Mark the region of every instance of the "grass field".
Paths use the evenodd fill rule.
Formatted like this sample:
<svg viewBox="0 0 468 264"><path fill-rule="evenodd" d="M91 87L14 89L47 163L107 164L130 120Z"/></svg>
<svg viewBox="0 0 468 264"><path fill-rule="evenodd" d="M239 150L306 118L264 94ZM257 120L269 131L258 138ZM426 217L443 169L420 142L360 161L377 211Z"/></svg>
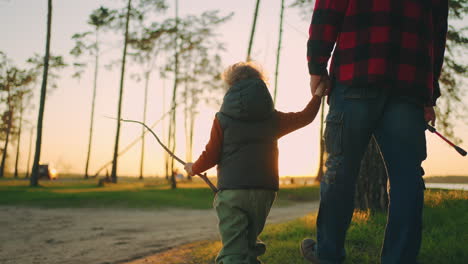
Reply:
<svg viewBox="0 0 468 264"><path fill-rule="evenodd" d="M467 184L468 182L468 176L431 176L429 177L424 177L426 183L454 183Z"/></svg>
<svg viewBox="0 0 468 264"><path fill-rule="evenodd" d="M15 206L23 206L49 208L140 208L144 209L172 207L199 209L207 209L212 208L213 194L201 181L187 182L180 182L177 189L172 190L164 179L150 178L141 181L134 178L120 178L118 184L107 184L102 187L98 187L97 180L71 179L61 179L54 181L41 181L40 186L31 188L27 180L7 179L0 179L0 205ZM285 206L292 203L318 200L318 186L299 186L289 185L281 190L278 195L277 206Z"/></svg>
<svg viewBox="0 0 468 264"><path fill-rule="evenodd" d="M468 192L456 191L428 190L426 194L424 216L423 241L419 262L426 264L463 264L468 263L468 252L467 248L468 242ZM262 256L261 260L268 264L301 263L306 263L299 254L299 242L306 237L315 237L315 215L308 216L291 222L267 226L261 238L267 244L268 248L266 255ZM348 232L346 247L348 257L345 263L373 264L380 263L379 258L380 251L386 219L386 215L382 213L371 214L367 212L358 212L354 215L352 224ZM194 248L186 258L191 260L186 264L211 264L221 246L220 242L201 241L198 245L189 245ZM178 254L176 249L172 254Z"/></svg>
<svg viewBox="0 0 468 264"><path fill-rule="evenodd" d="M129 208L154 209L171 207L201 209L208 209L212 207L213 193L201 182L180 182L177 190L171 190L165 180L150 178L141 181L133 178L120 178L118 184L108 184L99 188L96 180L68 179L60 179L56 181L41 181L41 187L31 188L27 180L8 179L0 179L0 205L48 208ZM423 242L419 261L426 264L439 263L461 264L468 263L468 228L468 192L459 191L427 190L425 200ZM299 242L306 237L315 237L315 214L286 223L267 226L261 237L268 245L267 254L261 258L267 264L304 263L298 249ZM378 263L386 216L382 213L356 212L348 233L346 246L348 257L345 263ZM184 250L184 246L175 249L173 254L187 254L185 264L211 264L221 245L219 241L202 241L190 246L190 250ZM318 200L318 186L298 186L289 185L281 187L276 204L282 206L297 202L312 201Z"/></svg>

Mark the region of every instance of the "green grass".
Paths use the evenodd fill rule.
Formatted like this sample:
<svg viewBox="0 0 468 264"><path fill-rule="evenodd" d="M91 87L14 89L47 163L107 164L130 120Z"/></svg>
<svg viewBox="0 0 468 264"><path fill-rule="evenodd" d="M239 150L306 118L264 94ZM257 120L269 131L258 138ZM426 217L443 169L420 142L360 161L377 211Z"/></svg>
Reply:
<svg viewBox="0 0 468 264"><path fill-rule="evenodd" d="M468 182L468 176L431 176L427 177L424 177L425 182L428 183L454 183L467 184Z"/></svg>
<svg viewBox="0 0 468 264"><path fill-rule="evenodd" d="M423 241L419 261L426 264L440 263L461 264L468 263L468 192L454 191L431 190L426 192L424 216ZM310 215L300 219L285 223L267 226L261 238L268 246L267 253L260 259L268 264L301 263L306 263L299 254L299 242L306 237L315 237L315 215ZM383 213L370 214L369 212L358 212L354 215L352 224L348 232L346 246L348 256L345 263L373 264L380 263L379 258L386 218ZM214 242L208 243L204 241L192 251L190 264L213 263L213 260L221 246L221 242Z"/></svg>
<svg viewBox="0 0 468 264"><path fill-rule="evenodd" d="M207 209L212 208L213 194L202 182L196 180L192 183L184 182L179 183L179 189L171 190L165 180L148 178L142 181L133 178L121 178L118 184L107 184L103 187L98 187L97 180L69 179L61 179L54 181L41 181L41 187L29 187L29 180L0 179L0 205L49 208L138 208L145 209L171 207L199 209ZM284 206L292 203L318 200L318 186L293 186L289 186L281 190L278 196L277 206Z"/></svg>

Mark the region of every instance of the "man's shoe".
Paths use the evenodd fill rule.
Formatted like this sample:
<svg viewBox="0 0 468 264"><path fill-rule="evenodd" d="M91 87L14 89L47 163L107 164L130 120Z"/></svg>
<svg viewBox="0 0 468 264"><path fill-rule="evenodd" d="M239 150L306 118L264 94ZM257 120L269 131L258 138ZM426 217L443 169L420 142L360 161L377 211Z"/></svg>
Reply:
<svg viewBox="0 0 468 264"><path fill-rule="evenodd" d="M300 249L301 251L301 255L308 261L314 264L320 264L320 262L318 258L317 257L316 246L316 242L312 239L304 239L301 243Z"/></svg>

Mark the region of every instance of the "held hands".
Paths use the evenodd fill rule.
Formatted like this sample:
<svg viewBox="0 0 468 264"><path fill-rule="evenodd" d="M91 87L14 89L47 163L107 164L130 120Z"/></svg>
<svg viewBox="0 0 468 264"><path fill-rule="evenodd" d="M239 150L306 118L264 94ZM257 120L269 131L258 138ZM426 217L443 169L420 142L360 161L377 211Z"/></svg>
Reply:
<svg viewBox="0 0 468 264"><path fill-rule="evenodd" d="M310 86L311 92L313 96L318 96L322 97L329 94L331 83L328 75L310 75Z"/></svg>
<svg viewBox="0 0 468 264"><path fill-rule="evenodd" d="M434 109L434 107L430 106L432 107L424 107L424 117L426 122L430 122L430 123L433 127L435 124L436 119L436 115Z"/></svg>
<svg viewBox="0 0 468 264"><path fill-rule="evenodd" d="M187 173L189 176L193 176L194 175L192 169L193 163L189 162L185 164L184 168Z"/></svg>
<svg viewBox="0 0 468 264"><path fill-rule="evenodd" d="M310 84L311 92L313 96L318 96L322 97L329 94L331 83L329 78L328 75L310 75ZM424 117L426 122L431 122L429 123L433 126L435 125L436 117L434 107L425 107L424 110Z"/></svg>

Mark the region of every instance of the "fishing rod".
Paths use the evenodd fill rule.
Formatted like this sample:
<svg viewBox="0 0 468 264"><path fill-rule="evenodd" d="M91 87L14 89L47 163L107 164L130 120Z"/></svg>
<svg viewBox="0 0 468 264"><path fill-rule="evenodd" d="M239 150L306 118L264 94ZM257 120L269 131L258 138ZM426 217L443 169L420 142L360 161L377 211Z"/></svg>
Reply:
<svg viewBox="0 0 468 264"><path fill-rule="evenodd" d="M447 143L455 149L460 155L465 156L467 155L467 152L465 150L458 146L453 143L446 138L442 135L433 127L428 124L427 125L427 129L431 132L437 135L438 136Z"/></svg>

